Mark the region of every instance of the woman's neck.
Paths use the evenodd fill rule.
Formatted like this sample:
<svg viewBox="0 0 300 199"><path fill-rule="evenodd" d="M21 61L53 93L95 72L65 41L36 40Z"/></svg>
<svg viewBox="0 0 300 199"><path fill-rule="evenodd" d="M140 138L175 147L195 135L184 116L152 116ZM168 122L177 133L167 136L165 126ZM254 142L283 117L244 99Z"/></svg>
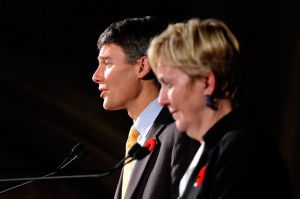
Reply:
<svg viewBox="0 0 300 199"><path fill-rule="evenodd" d="M208 107L207 106L205 110L203 113L202 118L202 122L199 123L199 126L197 132L197 138L196 138L199 142L203 140L203 137L211 127L215 125L219 120L232 111L232 104L230 100L226 99L222 99L217 101L217 110L214 110Z"/></svg>

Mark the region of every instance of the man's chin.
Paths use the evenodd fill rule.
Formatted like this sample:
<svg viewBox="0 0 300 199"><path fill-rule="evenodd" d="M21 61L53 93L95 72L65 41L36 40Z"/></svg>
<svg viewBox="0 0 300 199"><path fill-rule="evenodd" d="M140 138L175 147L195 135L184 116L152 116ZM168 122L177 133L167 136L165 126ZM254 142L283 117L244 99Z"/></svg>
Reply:
<svg viewBox="0 0 300 199"><path fill-rule="evenodd" d="M112 110L111 105L108 105L110 104L105 101L107 100L104 100L103 103L103 108L106 110L111 110L111 108Z"/></svg>
<svg viewBox="0 0 300 199"><path fill-rule="evenodd" d="M110 104L104 102L103 104L103 108L106 110L111 111L115 110L119 110L122 109L118 106L117 106Z"/></svg>
<svg viewBox="0 0 300 199"><path fill-rule="evenodd" d="M103 104L103 108L106 110L116 110L114 109L110 106Z"/></svg>

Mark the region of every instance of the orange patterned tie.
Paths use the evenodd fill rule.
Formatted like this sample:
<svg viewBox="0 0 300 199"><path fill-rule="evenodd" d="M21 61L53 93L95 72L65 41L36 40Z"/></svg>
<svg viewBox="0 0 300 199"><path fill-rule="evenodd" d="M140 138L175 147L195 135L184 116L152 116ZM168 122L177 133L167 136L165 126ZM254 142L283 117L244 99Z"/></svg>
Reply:
<svg viewBox="0 0 300 199"><path fill-rule="evenodd" d="M127 190L127 186L130 179L131 174L133 167L133 166L132 162L128 163L124 166L123 174L122 187L122 198L124 198L126 190ZM130 129L130 130L126 144L126 156L130 149L137 141L137 139L139 135L139 133L136 128L135 128L133 124L131 128Z"/></svg>

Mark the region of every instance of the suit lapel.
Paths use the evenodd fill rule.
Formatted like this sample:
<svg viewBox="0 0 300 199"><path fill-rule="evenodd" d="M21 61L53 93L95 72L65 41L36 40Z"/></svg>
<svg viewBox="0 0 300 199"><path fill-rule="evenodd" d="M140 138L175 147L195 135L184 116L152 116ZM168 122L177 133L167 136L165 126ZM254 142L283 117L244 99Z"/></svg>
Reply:
<svg viewBox="0 0 300 199"><path fill-rule="evenodd" d="M127 199L132 198L135 191L141 178L143 175L146 167L150 159L156 151L156 154L160 152L156 150L159 150L160 146L159 136L163 130L165 126L166 126L169 119L170 115L167 109L163 108L154 122L148 133L146 137L146 141L150 138L154 138L155 136L156 142L157 142L154 150L152 153L141 160L140 161L136 161L132 177L130 179L125 196L125 199Z"/></svg>

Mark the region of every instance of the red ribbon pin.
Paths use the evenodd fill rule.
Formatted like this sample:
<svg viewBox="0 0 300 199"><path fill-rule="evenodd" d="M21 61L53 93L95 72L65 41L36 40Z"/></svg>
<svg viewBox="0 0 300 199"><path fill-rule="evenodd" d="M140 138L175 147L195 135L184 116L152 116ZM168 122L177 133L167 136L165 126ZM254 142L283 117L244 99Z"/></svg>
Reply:
<svg viewBox="0 0 300 199"><path fill-rule="evenodd" d="M155 138L152 138L148 139L144 145L144 147L146 147L151 153L154 149L156 144L156 142Z"/></svg>
<svg viewBox="0 0 300 199"><path fill-rule="evenodd" d="M203 181L205 174L206 170L206 166L203 166L200 170L198 174L197 178L194 184L194 187L199 187Z"/></svg>

